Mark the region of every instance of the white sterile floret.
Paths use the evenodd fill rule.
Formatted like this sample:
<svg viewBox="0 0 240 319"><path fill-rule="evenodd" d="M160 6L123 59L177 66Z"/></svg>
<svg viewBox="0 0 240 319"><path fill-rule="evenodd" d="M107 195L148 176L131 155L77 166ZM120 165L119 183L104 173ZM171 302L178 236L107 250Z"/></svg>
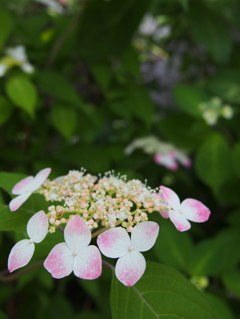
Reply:
<svg viewBox="0 0 240 319"><path fill-rule="evenodd" d="M27 233L30 239L24 239L15 244L10 253L8 260L8 268L10 272L12 272L17 269L26 265L31 259L33 255L35 248L34 243L39 243L44 240L48 232L48 219L44 211L40 211L33 215L28 222L27 227Z"/></svg>
<svg viewBox="0 0 240 319"><path fill-rule="evenodd" d="M120 227L110 229L106 231L98 236L97 243L99 247L101 252L106 256L112 258L119 258L116 264L115 272L118 279L120 281L126 286L132 286L140 279L144 272L146 267L146 263L145 259L141 253L148 250L152 248L157 238L159 230L159 226L157 223L148 221L140 223L133 228L131 232L131 238L126 230Z"/></svg>
<svg viewBox="0 0 240 319"><path fill-rule="evenodd" d="M45 169L41 170L35 177L31 176L25 178L19 182L13 187L12 192L15 195L20 195L11 200L9 204L10 210L13 211L17 210L30 196L33 192L34 192L44 183L46 179L49 175L51 171L50 167Z"/></svg>

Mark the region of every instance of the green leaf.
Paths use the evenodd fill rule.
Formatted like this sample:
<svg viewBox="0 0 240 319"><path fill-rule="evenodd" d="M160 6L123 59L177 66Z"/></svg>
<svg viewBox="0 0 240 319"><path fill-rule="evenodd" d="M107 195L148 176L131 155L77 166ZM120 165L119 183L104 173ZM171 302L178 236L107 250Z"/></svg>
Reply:
<svg viewBox="0 0 240 319"><path fill-rule="evenodd" d="M195 246L189 259L189 266L190 272L192 276L205 276L217 274L221 266L222 256L222 248L217 241L211 240L206 240Z"/></svg>
<svg viewBox="0 0 240 319"><path fill-rule="evenodd" d="M2 205L0 205L0 230L5 231L25 232L27 223L33 214L27 210L21 208L14 212L11 212L8 206Z"/></svg>
<svg viewBox="0 0 240 319"><path fill-rule="evenodd" d="M211 134L211 130L208 125L206 125L203 121L194 119L190 116L186 114L178 112L174 113L162 119L159 124L159 128L164 137L169 141L176 145L176 146L188 149L197 149L202 142Z"/></svg>
<svg viewBox="0 0 240 319"><path fill-rule="evenodd" d="M10 196L13 196L11 192L14 185L27 176L23 174L14 173L2 172L0 172L0 187L4 189L4 190L10 194Z"/></svg>
<svg viewBox="0 0 240 319"><path fill-rule="evenodd" d="M212 294L208 292L205 292L204 295L214 307L214 308L218 314L221 319L235 319L235 317L233 315L231 310L223 298L221 298L215 294Z"/></svg>
<svg viewBox="0 0 240 319"><path fill-rule="evenodd" d="M225 101L231 103L240 103L240 74L238 70L228 69L224 70L218 70L215 75L215 76L210 79L210 80L206 82L206 87L209 91L209 92L218 96L224 100Z"/></svg>
<svg viewBox="0 0 240 319"><path fill-rule="evenodd" d="M109 87L112 77L112 70L111 66L108 62L104 61L100 62L90 63L91 70L94 76L94 77L100 86L103 91L107 90Z"/></svg>
<svg viewBox="0 0 240 319"><path fill-rule="evenodd" d="M209 51L216 62L224 62L228 60L232 49L231 40L228 30L226 26L226 22L219 17L216 13L201 5L195 3L191 6L189 15L190 23L190 29L197 42L205 46Z"/></svg>
<svg viewBox="0 0 240 319"><path fill-rule="evenodd" d="M0 125L4 124L10 117L12 113L13 109L12 105L7 101L8 100L1 96L0 97Z"/></svg>
<svg viewBox="0 0 240 319"><path fill-rule="evenodd" d="M193 86L181 84L176 84L174 90L174 98L177 104L182 110L195 117L202 117L199 105L209 99L207 95L203 92L197 88Z"/></svg>
<svg viewBox="0 0 240 319"><path fill-rule="evenodd" d="M25 77L17 75L12 77L7 81L6 86L6 92L9 97L13 103L19 107L27 112L30 116L34 116L34 111L37 101L37 92L32 82Z"/></svg>
<svg viewBox="0 0 240 319"><path fill-rule="evenodd" d="M58 104L53 107L51 113L51 119L54 127L58 130L61 135L67 139L69 139L74 132L77 126L77 119L78 115L76 111L76 110L69 106L63 105Z"/></svg>
<svg viewBox="0 0 240 319"><path fill-rule="evenodd" d="M140 1L134 0L108 1L110 2L95 0L89 2L84 11L81 21L80 32L78 36L81 41L81 53L88 59L92 59L99 60L105 58L108 56L121 54L128 46L134 33L138 26L150 3L148 0L144 0Z"/></svg>
<svg viewBox="0 0 240 319"><path fill-rule="evenodd" d="M53 71L47 71L49 70L40 72L39 73L36 80L41 90L46 93L62 102L78 107L81 107L83 102L73 86L63 75L57 72Z"/></svg>
<svg viewBox="0 0 240 319"><path fill-rule="evenodd" d="M197 153L195 161L195 169L197 174L201 180L211 187L216 190L227 180L231 172L232 161L231 160L231 155L229 147L224 137L219 134L213 134L206 139L206 141L200 147Z"/></svg>
<svg viewBox="0 0 240 319"><path fill-rule="evenodd" d="M221 277L224 284L230 291L238 297L240 298L240 269L233 269L223 274L222 277Z"/></svg>
<svg viewBox="0 0 240 319"><path fill-rule="evenodd" d="M181 5L185 11L188 11L189 7L189 0L178 0Z"/></svg>
<svg viewBox="0 0 240 319"><path fill-rule="evenodd" d="M236 248L236 243L240 242L240 237L239 228L235 228L231 228L225 229L219 233L217 235L214 240L218 242L218 244L221 248L222 258L220 266L219 273L223 273L230 269L231 269L237 265L240 261L240 250Z"/></svg>
<svg viewBox="0 0 240 319"><path fill-rule="evenodd" d="M181 319L185 318L204 319L215 319L219 318L214 309L200 291L177 271L169 267L157 263L147 262L147 267L145 272L141 279L132 287L126 287L114 277L112 283L111 297L112 317L114 319L143 319L147 318L152 319L156 318L167 319Z"/></svg>
<svg viewBox="0 0 240 319"><path fill-rule="evenodd" d="M192 250L192 242L190 237L188 233L184 232L185 233L178 232L172 224L168 224L164 221L163 221L160 233L155 244L153 249L155 253L159 260L184 272L188 272L188 257Z"/></svg>
<svg viewBox="0 0 240 319"><path fill-rule="evenodd" d="M0 50L1 48L8 37L10 33L12 30L13 26L13 22L11 17L9 13L5 10L0 8L0 19L1 23L0 34Z"/></svg>
<svg viewBox="0 0 240 319"><path fill-rule="evenodd" d="M233 151L233 164L234 170L237 176L240 177L240 143L236 143L238 144L235 144Z"/></svg>

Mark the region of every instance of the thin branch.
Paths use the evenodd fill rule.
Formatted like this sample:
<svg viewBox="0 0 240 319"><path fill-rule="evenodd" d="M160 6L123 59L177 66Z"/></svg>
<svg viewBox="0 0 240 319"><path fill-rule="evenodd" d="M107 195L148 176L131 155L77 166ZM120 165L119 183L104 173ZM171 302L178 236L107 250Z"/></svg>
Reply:
<svg viewBox="0 0 240 319"><path fill-rule="evenodd" d="M85 7L89 0L85 0L82 5L80 9L70 22L66 29L65 30L57 40L54 45L50 53L49 57L45 66L46 68L50 68L54 61L56 57L58 52L64 43L71 33L75 27L80 17L84 11Z"/></svg>
<svg viewBox="0 0 240 319"><path fill-rule="evenodd" d="M42 260L38 262L23 270L12 275L2 276L0 276L0 281L4 282L8 282L14 280L28 272L38 267L43 264L43 261L45 260Z"/></svg>

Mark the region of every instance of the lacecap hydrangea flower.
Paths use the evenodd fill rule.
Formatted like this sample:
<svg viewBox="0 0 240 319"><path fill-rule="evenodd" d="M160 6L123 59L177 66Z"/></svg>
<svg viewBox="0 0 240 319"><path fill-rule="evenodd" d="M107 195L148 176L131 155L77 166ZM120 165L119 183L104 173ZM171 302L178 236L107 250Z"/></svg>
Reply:
<svg viewBox="0 0 240 319"><path fill-rule="evenodd" d="M73 273L78 277L84 279L95 279L101 275L102 267L101 253L105 256L111 258L118 258L115 270L117 278L126 286L132 286L140 279L144 272L146 267L145 257L141 253L153 248L159 232L159 224L148 220L150 213L159 212L165 218L169 217L180 231L190 228L188 220L203 222L209 217L210 211L201 202L191 199L185 200L181 205L176 193L164 187L160 189L152 189L137 179L127 181L125 176L115 176L112 171L98 177L86 174L84 169L80 171L70 171L67 176L62 176L52 181L47 178L50 172L49 168L40 171L35 177L27 177L14 186L13 192L19 196L10 202L11 209L15 211L34 191L44 196L49 205L47 212L41 211L32 216L27 225L27 233L30 239L24 239L17 243L12 249L9 256L8 266L10 272L26 265L31 259L34 251L35 243L40 243L49 232L52 237L57 230L63 232L64 240L52 248L44 262L44 266L54 278L60 279ZM98 247L90 242L96 236Z"/></svg>

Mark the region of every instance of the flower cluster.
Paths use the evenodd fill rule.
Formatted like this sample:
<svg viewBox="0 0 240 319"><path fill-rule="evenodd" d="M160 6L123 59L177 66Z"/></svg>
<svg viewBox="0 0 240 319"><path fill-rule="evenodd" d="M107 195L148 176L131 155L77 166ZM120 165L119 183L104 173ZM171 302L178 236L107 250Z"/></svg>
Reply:
<svg viewBox="0 0 240 319"><path fill-rule="evenodd" d="M158 212L165 218L169 218L179 231L187 231L191 226L189 221L204 222L209 218L210 210L200 202L193 199L186 199L181 204L177 194L168 188L162 186L158 189L152 189L138 180L127 181L126 176L114 176L113 172L108 172L102 176L97 177L89 174L85 174L85 170L77 171L70 171L68 175L59 177L52 181L47 179L51 169L47 168L38 173L35 177L27 177L15 185L12 192L17 195L10 203L10 209L13 211L19 208L28 197L34 192L41 193L50 204L48 212L40 211L33 215L27 225L27 233L30 239L24 239L18 242L12 249L9 256L8 267L10 272L26 265L32 258L36 244L44 240L48 233L53 233L58 229L64 233L64 242L58 244L51 250L44 263L44 267L51 273L54 278L63 278L72 272L78 277L84 279L95 279L101 275L102 267L102 260L101 253L110 258L118 258L115 270L117 278L126 286L132 286L140 279L146 269L146 261L141 253L152 248L157 238L159 231L159 224L148 220L148 215L154 212ZM97 236L97 246L90 244L91 238Z"/></svg>
<svg viewBox="0 0 240 319"><path fill-rule="evenodd" d="M6 49L5 54L7 55L1 59L0 60L0 77L2 77L7 71L9 69L14 66L18 66L26 73L32 73L34 70L33 66L29 63L27 57L25 49L25 47L21 45L18 45L18 46L11 48Z"/></svg>
<svg viewBox="0 0 240 319"><path fill-rule="evenodd" d="M125 150L125 154L128 155L132 153L135 149L140 148L146 153L152 155L154 160L156 164L162 165L169 169L173 171L177 170L179 166L178 163L182 165L187 168L191 166L191 161L184 151L180 150L173 145L169 143L163 142L154 136L151 136L143 138L135 139L132 143L127 146Z"/></svg>
<svg viewBox="0 0 240 319"><path fill-rule="evenodd" d="M220 116L226 119L231 119L233 116L233 110L231 106L226 104L223 104L221 99L219 97L215 97L208 101L209 102L201 103L199 104L199 108L202 113L202 115L207 124L211 126L216 124Z"/></svg>

